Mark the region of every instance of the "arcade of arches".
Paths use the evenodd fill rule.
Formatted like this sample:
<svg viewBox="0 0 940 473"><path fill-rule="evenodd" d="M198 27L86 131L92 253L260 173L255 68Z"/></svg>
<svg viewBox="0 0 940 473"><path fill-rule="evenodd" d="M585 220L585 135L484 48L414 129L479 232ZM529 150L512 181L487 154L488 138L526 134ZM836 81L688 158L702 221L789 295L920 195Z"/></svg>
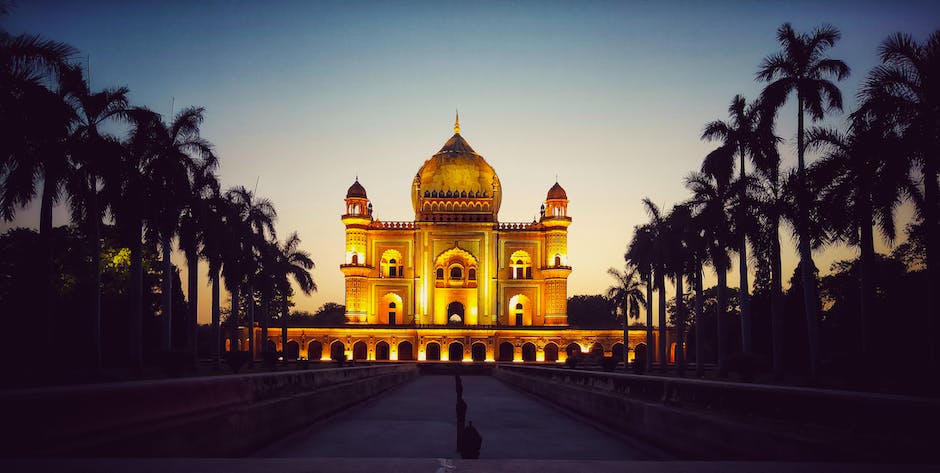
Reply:
<svg viewBox="0 0 940 473"><path fill-rule="evenodd" d="M288 328L287 359L329 360L412 361L515 362L563 362L574 352L584 353L601 352L605 356L612 356L619 360L624 356L623 334L622 330L577 330L507 329L503 330L434 328L410 329L332 328ZM647 353L645 328L629 329L627 348L627 359L632 362L638 352ZM269 347L274 350L283 351L280 330L272 328L269 332ZM247 333L243 328L239 334L241 349L247 349ZM260 340L261 328L256 328L255 336ZM650 353L656 362L656 351ZM260 357L260 347L256 345L256 351ZM654 331L654 340L659 335Z"/></svg>

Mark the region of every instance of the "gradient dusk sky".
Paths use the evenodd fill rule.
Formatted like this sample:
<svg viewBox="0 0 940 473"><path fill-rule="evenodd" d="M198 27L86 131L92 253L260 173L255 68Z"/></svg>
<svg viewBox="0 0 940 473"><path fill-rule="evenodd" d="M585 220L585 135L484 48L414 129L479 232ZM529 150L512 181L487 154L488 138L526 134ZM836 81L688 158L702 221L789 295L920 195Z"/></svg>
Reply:
<svg viewBox="0 0 940 473"><path fill-rule="evenodd" d="M297 298L298 309L313 311L325 302L343 303L343 227L340 221L346 189L358 174L381 220L413 220L409 189L416 170L451 136L455 109L460 111L462 135L498 172L504 192L500 221L531 221L556 177L571 199L569 295L602 293L612 281L605 269L623 266L623 254L634 227L648 220L640 201L647 196L665 209L690 197L682 181L716 145L698 140L705 122L727 118L727 107L735 93L754 99L763 87L753 79L761 59L779 49L774 32L785 21L801 32L827 22L841 29L842 39L828 54L848 62L853 75L839 84L850 112L859 83L877 62L877 47L888 35L901 30L921 41L940 26L940 2L522 2L165 2L19 1L1 23L9 33L35 33L76 46L89 66L92 88L128 86L132 102L165 114L193 104L208 109L202 134L214 143L221 160L220 176L224 187L244 185L276 203L280 238L296 230L316 263L317 294ZM779 116L777 132L788 141L780 148L787 166L795 164L795 110L789 105ZM824 273L834 259L852 257L855 249L838 247L817 252L817 264ZM38 226L38 201L1 227ZM786 236L784 274L788 280L796 263L795 248ZM200 297L200 321L209 321L208 289ZM828 124L840 126L846 114L836 112ZM898 218L902 229L911 212L906 207ZM67 222L61 209L56 223Z"/></svg>

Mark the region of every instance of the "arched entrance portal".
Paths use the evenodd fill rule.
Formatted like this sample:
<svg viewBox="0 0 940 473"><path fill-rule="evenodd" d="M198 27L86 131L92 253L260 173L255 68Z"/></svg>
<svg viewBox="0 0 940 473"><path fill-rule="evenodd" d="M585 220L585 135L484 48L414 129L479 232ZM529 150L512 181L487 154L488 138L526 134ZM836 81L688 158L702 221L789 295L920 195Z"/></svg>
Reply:
<svg viewBox="0 0 940 473"><path fill-rule="evenodd" d="M413 345L408 341L402 341L398 346L398 360L409 361L414 360Z"/></svg>
<svg viewBox="0 0 940 473"><path fill-rule="evenodd" d="M367 347L366 343L362 341L357 341L353 346L353 360L367 360Z"/></svg>
<svg viewBox="0 0 940 473"><path fill-rule="evenodd" d="M480 362L485 361L486 357L486 346L482 343L474 343L471 347L471 357L474 362Z"/></svg>
<svg viewBox="0 0 940 473"><path fill-rule="evenodd" d="M544 347L545 359L546 362L556 362L558 359L558 346L553 343L549 343Z"/></svg>
<svg viewBox="0 0 940 473"><path fill-rule="evenodd" d="M439 344L435 342L429 342L426 347L426 360L431 361L440 361L440 352L441 348Z"/></svg>
<svg viewBox="0 0 940 473"><path fill-rule="evenodd" d="M346 359L345 352L345 347L343 343L339 341L335 341L331 346L331 350L330 351L331 355L331 359L335 361L344 360Z"/></svg>
<svg viewBox="0 0 940 473"><path fill-rule="evenodd" d="M576 343L570 343L566 348L566 353L568 358L580 355L582 351L580 346Z"/></svg>
<svg viewBox="0 0 940 473"><path fill-rule="evenodd" d="M285 354L285 358L288 360L294 360L298 359L299 355L299 346L298 342L292 340L287 343Z"/></svg>
<svg viewBox="0 0 940 473"><path fill-rule="evenodd" d="M308 345L308 360L317 361L321 360L323 348L321 342L317 341L311 341Z"/></svg>
<svg viewBox="0 0 940 473"><path fill-rule="evenodd" d="M509 362L513 361L513 357L514 349L513 345L509 342L503 342L499 345L498 356L497 361Z"/></svg>
<svg viewBox="0 0 940 473"><path fill-rule="evenodd" d="M454 342L449 345L449 352L448 359L451 361L463 361L464 353L464 345L458 342Z"/></svg>
<svg viewBox="0 0 940 473"><path fill-rule="evenodd" d="M449 303L447 310L448 324L463 325L465 318L465 310L463 304L457 301Z"/></svg>
<svg viewBox="0 0 940 473"><path fill-rule="evenodd" d="M376 360L389 360L390 347L385 341L381 341L376 344Z"/></svg>
<svg viewBox="0 0 940 473"><path fill-rule="evenodd" d="M532 362L536 361L536 348L534 344L528 342L522 345L522 360L528 362Z"/></svg>

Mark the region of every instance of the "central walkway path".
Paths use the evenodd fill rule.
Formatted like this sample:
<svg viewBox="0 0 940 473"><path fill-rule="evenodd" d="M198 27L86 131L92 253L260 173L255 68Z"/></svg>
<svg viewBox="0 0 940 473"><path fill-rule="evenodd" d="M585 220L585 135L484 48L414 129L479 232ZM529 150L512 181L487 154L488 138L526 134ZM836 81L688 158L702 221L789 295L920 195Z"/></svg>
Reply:
<svg viewBox="0 0 940 473"><path fill-rule="evenodd" d="M454 376L424 376L323 421L257 452L256 456L273 457L417 457L456 458L456 398ZM468 406L467 417L483 437L481 458L636 460L659 458L658 454L583 422L529 395L516 390L489 376L463 376L464 398Z"/></svg>

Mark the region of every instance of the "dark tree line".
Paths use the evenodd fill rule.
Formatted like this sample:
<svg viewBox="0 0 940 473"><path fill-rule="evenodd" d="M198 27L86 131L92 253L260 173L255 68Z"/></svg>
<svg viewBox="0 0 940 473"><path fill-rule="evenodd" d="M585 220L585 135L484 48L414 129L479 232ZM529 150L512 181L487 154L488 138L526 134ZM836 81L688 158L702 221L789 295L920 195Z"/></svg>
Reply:
<svg viewBox="0 0 940 473"><path fill-rule="evenodd" d="M644 198L651 222L637 227L624 258L646 290L647 326L652 327L652 291L659 293L659 330L666 331L665 279L675 283L674 315L680 341L692 329L688 347L695 360L716 361L721 375L728 371L728 360L735 352L748 357L762 351L778 378L798 360L802 371L816 379L824 355L827 363L846 354L862 367L883 360L916 364L935 372L937 365L936 327L939 303L935 291L927 290L905 300L903 288L894 287L890 305L885 306L885 288L878 285L885 265L904 270L893 274L913 287L940 287L935 266L928 263L940 237L940 199L937 194L940 147L940 30L922 42L900 32L886 39L877 50L882 63L869 72L843 130L806 126L806 118L814 122L843 107L843 95L836 83L850 75L849 65L827 55L840 39L839 30L826 24L808 33L798 33L787 23L776 31L780 49L760 62L755 78L767 85L754 101L735 95L728 109L728 119L706 124L701 138L719 143L704 159L701 168L684 179L691 199L664 210ZM911 240L917 249L889 259L874 252L874 238L895 241L895 210L907 200L915 209ZM785 140L774 133L780 109L791 97L797 104L796 168L781 168L780 146ZM858 248L858 260L837 263L833 274L820 280L811 252L830 244L845 244ZM798 243L799 266L788 290L784 291L779 232L789 228ZM883 336L888 325L909 327L886 354ZM726 273L736 263L740 278L736 295L730 291ZM703 291L702 276L707 267L717 275L717 287ZM755 294L749 294L748 267L756 267ZM806 150L819 152L820 158L807 164ZM922 330L910 331L910 320L922 322ZM739 311L728 309L733 299Z"/></svg>
<svg viewBox="0 0 940 473"><path fill-rule="evenodd" d="M34 240L16 229L4 236L4 245L25 245L10 251L30 253L34 267L4 273L6 288L18 287L5 297L21 298L31 304L30 311L17 314L4 310L5 317L30 317L31 342L22 362L42 368L61 359L61 352L53 348L67 338L72 346L87 347L87 372L100 373L104 362L102 348L122 340L125 345L119 362L137 373L143 369L145 351L166 352L184 350L197 358L198 262L208 261L212 312L210 356L218 362L221 348L221 288L223 283L232 296L231 323L260 324L265 338L272 318L281 320L284 338L293 282L306 294L317 289L309 273L314 264L295 233L280 242L275 232L276 211L272 203L241 186L222 191L216 173L220 162L211 143L199 134L206 110L189 106L168 117L129 103L127 87L91 89L80 65L74 61L79 52L67 44L27 34L15 35L0 31L0 217L11 222L22 207L39 200L41 225ZM173 288L176 272L169 258L176 248L185 255L189 301ZM71 223L68 229L53 228L52 211L57 204L69 208ZM120 299L125 306L117 312L125 332L113 333L114 318L103 307ZM124 262L120 277L112 273L106 256L118 252ZM145 347L145 333L155 322L159 327L156 347ZM82 291L66 292L65 275L73 278ZM84 321L72 331L63 328L80 319ZM121 285L111 289L109 278L118 278ZM249 295L250 304L240 305L241 295ZM118 290L120 298L111 298L110 289ZM254 346L253 330L249 331L249 346ZM72 265L67 273L62 265L67 261ZM158 293L159 305L151 304Z"/></svg>

